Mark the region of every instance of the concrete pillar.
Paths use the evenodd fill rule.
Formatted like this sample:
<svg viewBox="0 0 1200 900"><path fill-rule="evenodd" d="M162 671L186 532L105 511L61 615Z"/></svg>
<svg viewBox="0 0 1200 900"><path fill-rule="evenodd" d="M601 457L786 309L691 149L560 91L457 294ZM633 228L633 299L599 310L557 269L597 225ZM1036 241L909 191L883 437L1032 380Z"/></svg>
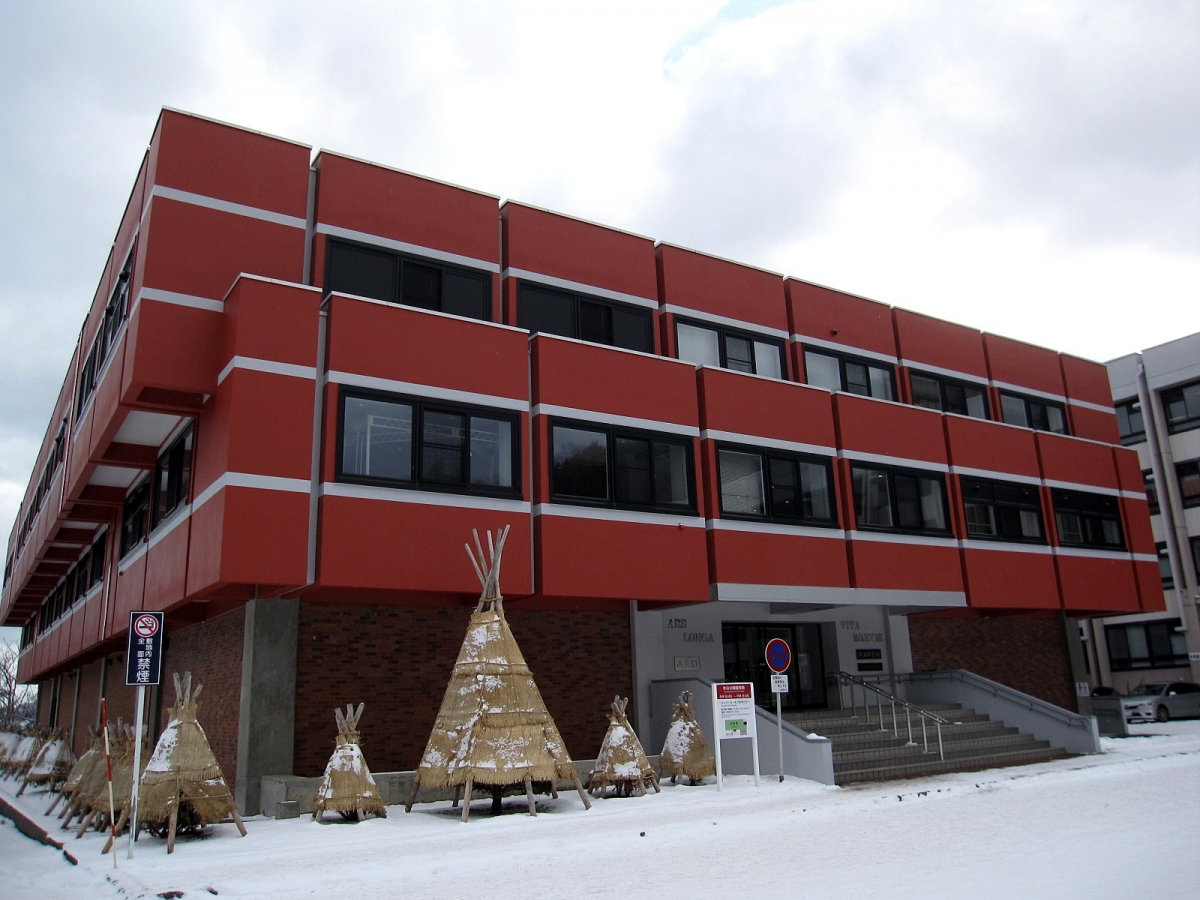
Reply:
<svg viewBox="0 0 1200 900"><path fill-rule="evenodd" d="M1071 692L1075 697L1077 711L1082 715L1092 715L1092 706L1090 692L1088 696L1079 696L1076 686L1082 683L1093 685L1097 683L1094 676L1089 677L1084 657L1084 651L1080 637L1078 619L1067 617L1064 612L1061 617L1072 679Z"/></svg>
<svg viewBox="0 0 1200 900"><path fill-rule="evenodd" d="M246 604L235 793L235 798L242 815L255 815L261 811L260 788L262 776L293 773L299 599L257 599Z"/></svg>

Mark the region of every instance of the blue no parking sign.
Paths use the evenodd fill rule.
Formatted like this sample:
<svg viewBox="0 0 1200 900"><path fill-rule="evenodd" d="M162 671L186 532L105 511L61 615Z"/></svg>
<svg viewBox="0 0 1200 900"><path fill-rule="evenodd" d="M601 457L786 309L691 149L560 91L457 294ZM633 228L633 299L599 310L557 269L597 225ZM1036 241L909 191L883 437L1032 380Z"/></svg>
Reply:
<svg viewBox="0 0 1200 900"><path fill-rule="evenodd" d="M791 650L787 642L776 637L768 642L765 649L765 658L768 666L777 674L783 674L790 668L792 659Z"/></svg>

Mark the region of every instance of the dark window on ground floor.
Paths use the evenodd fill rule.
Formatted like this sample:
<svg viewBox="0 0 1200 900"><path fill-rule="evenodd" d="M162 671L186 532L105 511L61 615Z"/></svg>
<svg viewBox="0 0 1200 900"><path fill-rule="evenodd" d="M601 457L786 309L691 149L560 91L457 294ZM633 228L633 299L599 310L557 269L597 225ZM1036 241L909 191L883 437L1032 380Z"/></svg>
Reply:
<svg viewBox="0 0 1200 900"><path fill-rule="evenodd" d="M1180 624L1178 619L1143 623L1108 625L1105 629L1112 671L1129 671L1141 669L1163 668L1187 666L1189 662L1185 635L1176 631Z"/></svg>

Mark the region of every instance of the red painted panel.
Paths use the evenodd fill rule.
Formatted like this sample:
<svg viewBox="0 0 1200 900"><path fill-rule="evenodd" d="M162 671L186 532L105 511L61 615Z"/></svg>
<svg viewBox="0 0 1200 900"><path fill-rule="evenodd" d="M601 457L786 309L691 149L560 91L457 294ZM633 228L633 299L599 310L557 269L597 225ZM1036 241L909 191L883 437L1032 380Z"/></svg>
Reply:
<svg viewBox="0 0 1200 900"><path fill-rule="evenodd" d="M1059 609L1061 605L1053 557L1048 553L1041 554L965 548L963 553L968 589L968 604L974 608L1007 609Z"/></svg>
<svg viewBox="0 0 1200 900"><path fill-rule="evenodd" d="M787 304L782 277L773 273L662 243L657 250L660 282L660 302L786 331L788 327Z"/></svg>
<svg viewBox="0 0 1200 900"><path fill-rule="evenodd" d="M20 684L30 684L35 671L34 659L36 654L35 648L31 647L21 653L18 660L17 673L17 679Z"/></svg>
<svg viewBox="0 0 1200 900"><path fill-rule="evenodd" d="M145 263L143 272L144 286L216 300L223 299L239 274L243 272L291 282L301 282L303 277L304 229L156 197L151 204L143 231L142 247Z"/></svg>
<svg viewBox="0 0 1200 900"><path fill-rule="evenodd" d="M498 199L485 194L323 151L317 158L318 176L316 219L320 223L499 264L499 222ZM323 284L324 264L314 268L314 282Z"/></svg>
<svg viewBox="0 0 1200 900"><path fill-rule="evenodd" d="M988 421L947 415L944 419L949 448L950 460L954 466L1021 475L1038 478L1041 474L1033 431Z"/></svg>
<svg viewBox="0 0 1200 900"><path fill-rule="evenodd" d="M199 507L194 506L190 516L188 564L185 592L188 597L200 596L220 586L222 581L221 571L223 535L225 515L226 490L221 489ZM203 489L197 484L195 494ZM197 447L197 459L200 453Z"/></svg>
<svg viewBox="0 0 1200 900"><path fill-rule="evenodd" d="M712 578L721 583L835 587L850 587L850 576L845 540L836 532L837 538L830 538L725 530L709 531L709 541L712 558Z"/></svg>
<svg viewBox="0 0 1200 900"><path fill-rule="evenodd" d="M529 515L521 512L421 504L326 495L321 502L322 521L318 580L321 586L406 591L426 591L478 597L479 585L462 545L472 540L471 529L495 530L507 524L512 526L505 547L501 584L504 594L521 595L532 591ZM454 499L444 494L429 494L435 502Z"/></svg>
<svg viewBox="0 0 1200 900"><path fill-rule="evenodd" d="M221 369L235 356L239 356L310 367L316 365L317 338L321 295L319 290L244 277L238 280L225 301L220 364Z"/></svg>
<svg viewBox="0 0 1200 900"><path fill-rule="evenodd" d="M92 420L96 427L91 430L89 455L94 459L99 458L105 449L117 427L116 419L121 392L125 349L127 345L125 334L110 352L102 380L96 389L91 402L94 410Z"/></svg>
<svg viewBox="0 0 1200 900"><path fill-rule="evenodd" d="M524 270L652 300L658 297L654 243L651 239L513 202L508 202L500 210L504 234L504 267Z"/></svg>
<svg viewBox="0 0 1200 900"><path fill-rule="evenodd" d="M990 377L995 381L1046 392L1060 396L1066 395L1057 355L1054 351L984 332L983 338L989 366Z"/></svg>
<svg viewBox="0 0 1200 900"><path fill-rule="evenodd" d="M578 342L541 334L532 338L534 402L610 414L699 427L695 369L692 365L674 360Z"/></svg>
<svg viewBox="0 0 1200 900"><path fill-rule="evenodd" d="M632 599L654 601L699 602L709 599L705 529L698 527L679 527L668 520L663 525L543 515L534 520L539 566L538 592L547 596Z"/></svg>
<svg viewBox="0 0 1200 900"><path fill-rule="evenodd" d="M987 378L988 373L981 332L977 330L903 309L894 309L893 314L899 355L909 362L930 365Z"/></svg>
<svg viewBox="0 0 1200 900"><path fill-rule="evenodd" d="M528 333L514 329L451 317L416 309L336 296L330 300L328 343L328 370L524 400L528 394Z"/></svg>
<svg viewBox="0 0 1200 900"><path fill-rule="evenodd" d="M784 281L788 301L791 332L895 357L897 353L891 310L887 305L803 281L789 278Z"/></svg>
<svg viewBox="0 0 1200 900"><path fill-rule="evenodd" d="M724 370L705 368L697 371L702 428L828 447L836 446L831 394L827 391L798 384L754 377Z"/></svg>
<svg viewBox="0 0 1200 900"><path fill-rule="evenodd" d="M224 500L220 579L224 583L264 584L297 588L307 582L309 494L226 486Z"/></svg>
<svg viewBox="0 0 1200 900"><path fill-rule="evenodd" d="M148 169L148 152L144 156L132 189L113 243L113 263L115 267L114 278L124 264L128 250L132 245L140 222L141 213L145 203L146 180ZM106 304L114 286L111 281L106 286L103 296Z"/></svg>
<svg viewBox="0 0 1200 900"><path fill-rule="evenodd" d="M963 592L964 587L958 549L954 547L916 544L856 540L850 542L852 579L854 587L863 588Z"/></svg>
<svg viewBox="0 0 1200 900"><path fill-rule="evenodd" d="M151 149L154 160L153 183L210 197L302 218L306 216L310 147L184 113L162 110Z"/></svg>
<svg viewBox="0 0 1200 900"><path fill-rule="evenodd" d="M847 450L896 457L896 465L902 465L905 458L947 464L948 460L941 414L935 411L840 393L833 396L833 405L839 438L838 445Z"/></svg>
<svg viewBox="0 0 1200 900"><path fill-rule="evenodd" d="M1066 389L1066 395L1071 398L1112 408L1113 402L1107 368L1102 364L1066 354L1058 354Z"/></svg>
<svg viewBox="0 0 1200 900"><path fill-rule="evenodd" d="M84 608L83 633L81 650L85 652L90 650L99 644L102 640L102 618L105 601L105 594L108 589L107 585L86 603Z"/></svg>
<svg viewBox="0 0 1200 900"><path fill-rule="evenodd" d="M138 402L141 392L148 387L196 395L210 394L216 391L221 330L221 313L143 298L134 312L127 331L122 390L123 400L128 403Z"/></svg>
<svg viewBox="0 0 1200 900"><path fill-rule="evenodd" d="M314 395L314 380L243 369L233 369L222 384L221 391L227 393L230 405L227 462L229 471L307 480L311 478Z"/></svg>
<svg viewBox="0 0 1200 900"><path fill-rule="evenodd" d="M1111 448L1092 442L1044 432L1035 432L1041 461L1043 477L1048 480L1115 489L1119 487Z"/></svg>
<svg viewBox="0 0 1200 900"><path fill-rule="evenodd" d="M81 605L73 609L69 623L69 633L65 653L65 658L69 659L79 654L82 649L84 626L84 609Z"/></svg>
<svg viewBox="0 0 1200 900"><path fill-rule="evenodd" d="M167 611L184 602L186 591L190 519L185 518L162 537L153 535L157 542L147 551L146 580L143 609L155 611Z"/></svg>
<svg viewBox="0 0 1200 900"><path fill-rule="evenodd" d="M143 602L147 561L145 552L138 559L122 572L118 573L116 586L113 599L110 605L109 618L106 624L105 634L106 640L127 633L130 612L143 609Z"/></svg>
<svg viewBox="0 0 1200 900"><path fill-rule="evenodd" d="M1069 611L1114 613L1125 612L1136 612L1140 611L1139 594L1132 561L1128 558L1100 558L1069 556L1057 556L1056 561L1059 571L1065 609Z"/></svg>
<svg viewBox="0 0 1200 900"><path fill-rule="evenodd" d="M1141 602L1142 612L1166 612L1166 599L1161 577L1161 573L1157 562L1135 561L1134 565Z"/></svg>
<svg viewBox="0 0 1200 900"><path fill-rule="evenodd" d="M1070 429L1072 434L1080 437L1112 444L1120 444L1120 439L1115 412L1107 413L1078 406L1069 403L1067 409L1070 420Z"/></svg>

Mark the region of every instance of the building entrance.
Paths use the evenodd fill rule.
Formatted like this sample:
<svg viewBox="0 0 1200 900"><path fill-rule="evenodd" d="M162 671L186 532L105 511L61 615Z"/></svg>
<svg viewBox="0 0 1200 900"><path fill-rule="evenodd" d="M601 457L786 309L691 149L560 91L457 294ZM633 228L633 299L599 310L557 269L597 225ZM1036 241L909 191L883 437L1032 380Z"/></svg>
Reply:
<svg viewBox="0 0 1200 900"><path fill-rule="evenodd" d="M764 658L766 643L775 638L783 638L792 649L792 665L788 672L790 691L782 696L782 708L787 711L827 707L819 624L806 623L788 625L723 623L723 644L725 677L727 681L749 681L755 684L756 703L773 711L774 701L770 687L770 670Z"/></svg>

